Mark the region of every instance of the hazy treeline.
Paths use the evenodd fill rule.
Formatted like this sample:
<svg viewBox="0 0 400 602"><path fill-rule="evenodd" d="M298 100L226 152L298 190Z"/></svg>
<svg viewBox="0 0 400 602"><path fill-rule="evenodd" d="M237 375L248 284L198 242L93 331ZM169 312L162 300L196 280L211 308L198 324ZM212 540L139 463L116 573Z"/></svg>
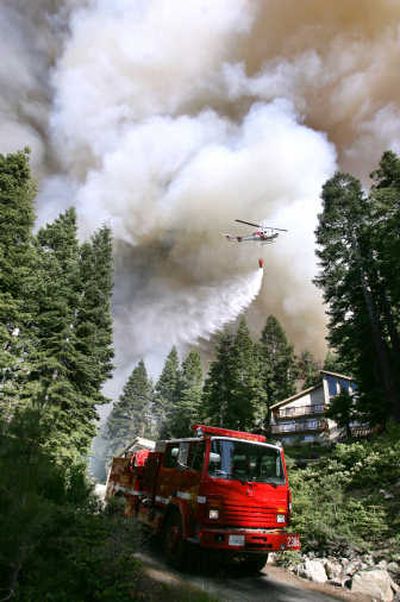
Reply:
<svg viewBox="0 0 400 602"><path fill-rule="evenodd" d="M241 430L255 430L261 432L268 430L269 406L294 394L299 388L312 386L319 382L321 366L308 350L297 356L282 326L274 316L269 316L257 341L252 338L244 316L235 328L227 328L216 337L213 360L209 363L207 373L203 372L200 354L193 350L180 362L176 348L172 348L165 361L162 372L154 384L142 359L134 368L119 399L115 404L109 416L103 433L107 443L107 459L122 450L138 436L153 438L164 437L180 437L190 435L192 425L199 421ZM325 367L332 369L341 369L337 359L331 352L326 358Z"/></svg>

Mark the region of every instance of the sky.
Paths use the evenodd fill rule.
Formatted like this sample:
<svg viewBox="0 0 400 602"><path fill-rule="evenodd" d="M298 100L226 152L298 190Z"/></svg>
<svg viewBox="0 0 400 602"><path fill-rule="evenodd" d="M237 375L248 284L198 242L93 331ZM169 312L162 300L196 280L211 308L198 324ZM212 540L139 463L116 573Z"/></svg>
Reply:
<svg viewBox="0 0 400 602"><path fill-rule="evenodd" d="M194 345L206 346L206 341L245 310L254 332L261 329L269 313L278 317L298 352L308 349L321 359L325 351L325 316L320 293L311 282L317 271L314 232L321 207L320 194L323 183L337 170L353 172L368 187L368 176L385 149L400 150L400 4L395 0L77 0L3 0L0 6L0 153L9 153L29 145L32 150L32 167L39 186L37 201L38 227L72 205L77 208L82 241L105 223L113 230L115 274L113 307L117 374L107 389L113 397L140 357L156 375L173 343L183 355ZM235 224L237 218L287 229L272 246L229 243L220 233L248 234L246 226ZM258 271L257 258L265 257L265 273Z"/></svg>

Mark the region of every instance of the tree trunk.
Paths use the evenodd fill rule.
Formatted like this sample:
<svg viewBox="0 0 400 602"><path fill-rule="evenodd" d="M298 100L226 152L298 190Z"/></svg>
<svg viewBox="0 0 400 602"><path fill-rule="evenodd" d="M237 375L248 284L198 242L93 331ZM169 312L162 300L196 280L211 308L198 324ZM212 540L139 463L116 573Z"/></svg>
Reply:
<svg viewBox="0 0 400 602"><path fill-rule="evenodd" d="M386 343L382 335L381 329L374 305L370 288L368 281L368 276L360 264L360 277L363 293L371 328L373 342L376 350L382 383L391 408L392 416L397 422L400 422L400 398L396 388L396 384L392 368Z"/></svg>

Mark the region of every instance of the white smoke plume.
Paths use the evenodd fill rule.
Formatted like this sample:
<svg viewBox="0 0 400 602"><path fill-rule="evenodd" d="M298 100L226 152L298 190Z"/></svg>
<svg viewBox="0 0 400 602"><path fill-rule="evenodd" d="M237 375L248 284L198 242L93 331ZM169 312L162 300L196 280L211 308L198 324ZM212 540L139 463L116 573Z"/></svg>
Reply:
<svg viewBox="0 0 400 602"><path fill-rule="evenodd" d="M208 338L212 334L222 329L226 323L235 320L250 304L258 295L262 284L263 270L259 269L244 276L234 276L227 280L186 288L170 288L168 283L159 278L152 281L152 290L157 300L153 302L150 312L146 304L147 294L141 299L139 294L132 306L124 306L117 327L116 335L124 348L133 347L141 350L147 361L150 370L157 373L160 368L160 357L167 355L173 345L180 347L185 344L189 346L200 339ZM156 320L157 328L153 327ZM179 311L179 319L176 318Z"/></svg>
<svg viewBox="0 0 400 602"><path fill-rule="evenodd" d="M400 72L398 65L400 6L395 0L303 0L187 0L178 3L162 0L6 0L0 6L0 46L4 59L0 67L0 153L31 145L35 172L39 180L38 223L51 219L71 204L77 205L83 238L104 222L112 227L115 241L115 328L119 374L124 378L137 360L144 356L156 372L173 343L183 351L200 338L206 338L252 303L247 315L258 328L270 312L278 316L298 349L308 348L320 355L324 349L324 315L320 297L311 281L316 271L313 233L320 208L319 194L322 184L339 166L365 179L385 148L400 150ZM232 225L235 217L289 229L274 246L234 245L221 238L220 232L247 233L246 227ZM259 295L260 275L254 272L260 251L266 261L266 275Z"/></svg>

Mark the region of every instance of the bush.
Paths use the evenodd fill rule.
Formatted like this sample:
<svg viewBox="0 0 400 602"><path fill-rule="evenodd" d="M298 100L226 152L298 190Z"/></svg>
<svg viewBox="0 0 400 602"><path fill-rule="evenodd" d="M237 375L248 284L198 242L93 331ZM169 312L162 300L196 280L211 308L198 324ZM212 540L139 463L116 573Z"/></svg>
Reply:
<svg viewBox="0 0 400 602"><path fill-rule="evenodd" d="M400 509L399 505L400 469L400 432L398 427L392 427L386 435L377 437L372 441L336 445L330 456L323 458L305 469L301 470L292 467L290 473L293 492L293 528L301 533L304 550L332 551L350 547L366 550L388 545L395 549L397 535L399 531Z"/></svg>
<svg viewBox="0 0 400 602"><path fill-rule="evenodd" d="M40 421L34 412L28 412L16 417L11 425L3 425L0 449L0 599L15 600L22 602L121 602L133 599L137 578L140 573L139 564L134 557L138 542L137 532L133 524L119 515L102 513L97 501L92 495L86 478L84 465L60 466L44 452L40 445Z"/></svg>
<svg viewBox="0 0 400 602"><path fill-rule="evenodd" d="M82 513L65 513L60 519L57 529L43 541L23 578L17 599L23 602L33 602L39 600L46 602L124 602L135 598L136 586L140 573L140 563L133 557L137 547L137 533L132 521L113 515Z"/></svg>

